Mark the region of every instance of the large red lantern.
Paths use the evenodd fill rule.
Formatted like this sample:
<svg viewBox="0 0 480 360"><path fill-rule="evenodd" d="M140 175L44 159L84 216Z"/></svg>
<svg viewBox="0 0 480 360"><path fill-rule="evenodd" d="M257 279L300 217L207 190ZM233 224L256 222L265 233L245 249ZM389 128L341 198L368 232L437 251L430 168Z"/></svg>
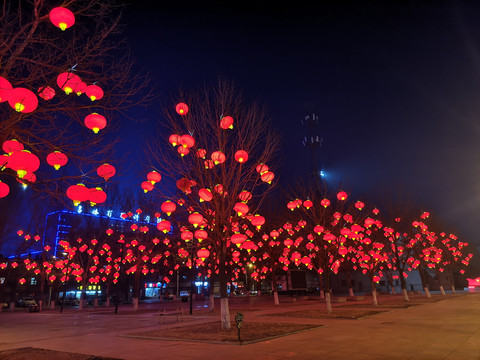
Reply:
<svg viewBox="0 0 480 360"><path fill-rule="evenodd" d="M212 161L214 161L215 165L221 164L225 162L226 158L225 154L221 151L216 151L212 153L211 156Z"/></svg>
<svg viewBox="0 0 480 360"><path fill-rule="evenodd" d="M41 98L45 100L49 100L51 99L56 95L55 91L52 87L48 86L43 86L45 87L41 87L38 89L38 93Z"/></svg>
<svg viewBox="0 0 480 360"><path fill-rule="evenodd" d="M192 185L191 181L189 179L185 178L180 178L182 179L178 180L176 184L178 189L179 189L184 192L190 189Z"/></svg>
<svg viewBox="0 0 480 360"><path fill-rule="evenodd" d="M96 85L90 85L86 87L86 94L92 101L99 100L104 96L104 92L103 92L102 88Z"/></svg>
<svg viewBox="0 0 480 360"><path fill-rule="evenodd" d="M343 191L341 191L337 193L337 198L338 200L343 201L347 199L347 193Z"/></svg>
<svg viewBox="0 0 480 360"><path fill-rule="evenodd" d="M49 16L52 23L63 31L72 26L75 22L75 17L73 13L69 10L65 8L61 7L54 7L50 12Z"/></svg>
<svg viewBox="0 0 480 360"><path fill-rule="evenodd" d="M191 214L190 213L188 220L194 227L196 227L202 223L204 219L202 215L196 212Z"/></svg>
<svg viewBox="0 0 480 360"><path fill-rule="evenodd" d="M154 186L155 183L160 181L162 177L160 176L162 175L155 171L152 171L147 174L147 180L151 182Z"/></svg>
<svg viewBox="0 0 480 360"><path fill-rule="evenodd" d="M68 157L66 155L59 151L54 151L47 156L47 163L52 166L57 170L62 166L66 165L68 161Z"/></svg>
<svg viewBox="0 0 480 360"><path fill-rule="evenodd" d="M154 185L149 181L145 181L141 183L141 186L145 193L146 193L154 189Z"/></svg>
<svg viewBox="0 0 480 360"><path fill-rule="evenodd" d="M249 210L249 209L248 205L242 202L239 202L234 205L234 209L237 213L239 216L243 216L247 214Z"/></svg>
<svg viewBox="0 0 480 360"><path fill-rule="evenodd" d="M267 171L261 175L261 179L263 182L267 182L270 185L274 178L274 176L273 172Z"/></svg>
<svg viewBox="0 0 480 360"><path fill-rule="evenodd" d="M14 154L12 153L20 151L24 150L24 147L22 143L15 139L11 139L4 142L2 146L2 149L9 155Z"/></svg>
<svg viewBox="0 0 480 360"><path fill-rule="evenodd" d="M10 190L8 185L7 184L0 181L0 198L2 198L8 195Z"/></svg>
<svg viewBox="0 0 480 360"><path fill-rule="evenodd" d="M330 200L329 200L325 198L321 200L320 204L325 208L329 206L330 204Z"/></svg>
<svg viewBox="0 0 480 360"><path fill-rule="evenodd" d="M250 240L247 240L241 244L241 248L244 249L246 249L249 253L253 248L254 250L256 246L254 242Z"/></svg>
<svg viewBox="0 0 480 360"><path fill-rule="evenodd" d="M238 150L235 154L234 157L237 162L242 163L247 161L248 159L248 153L246 151L242 150Z"/></svg>
<svg viewBox="0 0 480 360"><path fill-rule="evenodd" d="M183 116L187 114L188 112L188 106L184 103L178 103L176 106L176 111L178 114Z"/></svg>
<svg viewBox="0 0 480 360"><path fill-rule="evenodd" d="M196 230L194 234L195 238L197 238L199 241L200 242L208 238L208 232L202 229L198 229L200 230Z"/></svg>
<svg viewBox="0 0 480 360"><path fill-rule="evenodd" d="M7 167L17 172L17 176L22 179L27 172L33 172L37 170L40 165L40 161L37 156L33 154L27 150L23 150L14 153L9 157Z"/></svg>
<svg viewBox="0 0 480 360"><path fill-rule="evenodd" d="M76 184L78 185L73 185L68 188L66 193L69 198L73 201L75 206L77 206L80 202L87 201L89 198L89 190L85 185L81 184Z"/></svg>
<svg viewBox="0 0 480 360"><path fill-rule="evenodd" d="M241 244L247 240L247 236L241 233L236 233L231 236L231 242L236 245L240 245Z"/></svg>
<svg viewBox="0 0 480 360"><path fill-rule="evenodd" d="M180 146L177 148L177 151L182 157L189 154L190 150L186 147Z"/></svg>
<svg viewBox="0 0 480 360"><path fill-rule="evenodd" d="M107 123L105 117L97 113L93 113L91 114L86 116L84 120L84 122L87 128L91 129L95 133L97 133L105 127Z"/></svg>
<svg viewBox="0 0 480 360"><path fill-rule="evenodd" d="M75 91L75 92L82 87L83 87L83 83L80 77L77 75L73 73L69 72L66 72L59 74L57 78L57 84L67 95Z"/></svg>
<svg viewBox="0 0 480 360"><path fill-rule="evenodd" d="M187 242L193 239L194 234L190 231L186 230L188 231L183 231L181 234L181 239L185 241L186 242Z"/></svg>
<svg viewBox="0 0 480 360"><path fill-rule="evenodd" d="M213 198L212 192L208 189L203 188L199 190L198 193L201 202L206 201L211 201Z"/></svg>
<svg viewBox="0 0 480 360"><path fill-rule="evenodd" d="M197 257L202 259L203 260L209 257L210 253L211 252L207 249L203 248L197 251Z"/></svg>
<svg viewBox="0 0 480 360"><path fill-rule="evenodd" d="M0 102L8 101L10 94L10 93L13 88L10 82L6 79L0 76Z"/></svg>
<svg viewBox="0 0 480 360"><path fill-rule="evenodd" d="M107 197L106 193L100 187L96 187L96 188L89 189L89 200L92 206L97 204L102 203L106 201Z"/></svg>
<svg viewBox="0 0 480 360"><path fill-rule="evenodd" d="M258 229L260 229L261 226L265 224L265 218L263 216L259 215L255 215L251 220L251 224L257 228Z"/></svg>
<svg viewBox="0 0 480 360"><path fill-rule="evenodd" d="M33 111L37 108L38 104L38 100L36 95L31 91L25 88L15 88L10 91L8 101L10 106L18 112L25 113L29 113Z"/></svg>
<svg viewBox="0 0 480 360"><path fill-rule="evenodd" d="M167 214L169 217L176 209L176 205L174 202L170 201L164 201L161 206L161 210Z"/></svg>
<svg viewBox="0 0 480 360"><path fill-rule="evenodd" d="M180 141L179 144L186 148L190 148L194 146L195 145L195 141L193 137L191 135L185 134L180 137Z"/></svg>
<svg viewBox="0 0 480 360"><path fill-rule="evenodd" d="M177 134L172 134L171 136L170 134L169 141L174 147L180 143L181 136Z"/></svg>
<svg viewBox="0 0 480 360"><path fill-rule="evenodd" d="M157 229L165 233L169 232L171 229L171 223L167 220L163 220L158 223L157 224Z"/></svg>
<svg viewBox="0 0 480 360"><path fill-rule="evenodd" d="M97 169L97 173L100 177L104 178L105 181L108 181L108 179L114 176L116 172L116 171L115 167L107 163L100 165Z"/></svg>
<svg viewBox="0 0 480 360"><path fill-rule="evenodd" d="M222 118L220 122L220 126L221 128L226 130L227 129L233 129L233 123L234 121L232 117L230 116L226 116Z"/></svg>
<svg viewBox="0 0 480 360"><path fill-rule="evenodd" d="M87 84L84 82L82 81L78 83L75 89L75 93L79 96L84 93L86 92L87 88Z"/></svg>

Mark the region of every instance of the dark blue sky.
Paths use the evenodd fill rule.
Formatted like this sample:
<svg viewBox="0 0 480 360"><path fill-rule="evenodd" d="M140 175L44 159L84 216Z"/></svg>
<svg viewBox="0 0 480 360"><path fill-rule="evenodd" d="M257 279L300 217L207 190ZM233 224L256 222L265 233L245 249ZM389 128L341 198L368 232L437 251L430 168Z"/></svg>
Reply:
<svg viewBox="0 0 480 360"><path fill-rule="evenodd" d="M315 5L293 2L287 6L265 2L135 1L125 13L126 32L139 65L150 72L160 97L167 101L178 88L197 87L222 75L236 82L247 96L267 106L275 126L283 136L283 167L278 171L285 183L310 171L309 154L300 143L307 132L300 120L312 110L319 115L318 133L325 141L318 155L332 189L343 183L357 197L375 196L380 189L396 186L411 195L412 199L449 224L455 225L466 240L477 241L476 231L480 210L480 104L480 21L480 3L461 1L341 1L321 2ZM149 113L142 114L152 119L136 129L134 138L142 140L149 136L140 128L151 129L159 118L159 107L152 103Z"/></svg>

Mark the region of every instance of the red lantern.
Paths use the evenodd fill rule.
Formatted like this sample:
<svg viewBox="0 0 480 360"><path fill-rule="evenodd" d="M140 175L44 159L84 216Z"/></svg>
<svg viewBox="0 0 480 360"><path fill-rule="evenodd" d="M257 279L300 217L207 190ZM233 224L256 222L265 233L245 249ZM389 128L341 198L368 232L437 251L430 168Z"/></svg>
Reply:
<svg viewBox="0 0 480 360"><path fill-rule="evenodd" d="M61 7L54 7L50 12L49 16L52 23L63 31L72 26L75 22L75 17L73 13L69 10L65 8Z"/></svg>
<svg viewBox="0 0 480 360"><path fill-rule="evenodd" d="M204 219L202 215L196 212L194 213L193 213L189 216L188 221L195 227L196 227L203 222Z"/></svg>
<svg viewBox="0 0 480 360"><path fill-rule="evenodd" d="M57 170L62 166L66 165L68 161L68 157L64 154L59 151L54 151L47 156L47 163L52 166Z"/></svg>
<svg viewBox="0 0 480 360"><path fill-rule="evenodd" d="M268 183L270 185L274 178L274 176L273 172L267 171L261 175L261 180Z"/></svg>
<svg viewBox="0 0 480 360"><path fill-rule="evenodd" d="M199 241L200 242L208 238L208 232L202 229L198 229L200 230L196 230L194 234L195 238L197 238Z"/></svg>
<svg viewBox="0 0 480 360"><path fill-rule="evenodd" d="M155 171L152 171L147 174L147 180L151 182L153 185L161 180L161 174Z"/></svg>
<svg viewBox="0 0 480 360"><path fill-rule="evenodd" d="M240 245L241 244L247 240L247 236L243 234L239 233L238 233L231 235L231 242L236 245Z"/></svg>
<svg viewBox="0 0 480 360"><path fill-rule="evenodd" d="M364 208L365 204L363 202L359 201L358 200L355 204L355 206L358 210L362 210Z"/></svg>
<svg viewBox="0 0 480 360"><path fill-rule="evenodd" d="M97 113L93 113L91 114L86 116L84 120L84 122L87 128L91 129L95 133L97 133L105 127L107 123L105 117Z"/></svg>
<svg viewBox="0 0 480 360"><path fill-rule="evenodd" d="M80 202L87 201L89 198L89 191L87 187L86 189L86 186L82 184L76 184L78 185L73 185L68 188L66 193L69 198L73 201L75 206L77 206Z"/></svg>
<svg viewBox="0 0 480 360"><path fill-rule="evenodd" d="M154 185L149 181L145 181L141 183L141 186L145 193L146 193L154 189Z"/></svg>
<svg viewBox="0 0 480 360"><path fill-rule="evenodd" d="M17 172L17 176L20 178L23 178L27 172L33 172L37 170L40 165L40 161L37 156L33 154L27 150L24 150L13 153L8 160L7 167Z"/></svg>
<svg viewBox="0 0 480 360"><path fill-rule="evenodd" d="M38 104L38 100L36 95L31 91L25 88L15 88L10 91L8 101L11 107L18 112L25 113L29 113L33 111L37 108Z"/></svg>
<svg viewBox="0 0 480 360"><path fill-rule="evenodd" d="M0 102L8 101L10 94L10 93L13 88L9 81L6 79L0 76Z"/></svg>
<svg viewBox="0 0 480 360"><path fill-rule="evenodd" d="M181 238L186 242L187 242L193 239L193 235L194 236L192 232L188 231L183 231L181 234Z"/></svg>
<svg viewBox="0 0 480 360"><path fill-rule="evenodd" d="M343 201L347 199L347 193L343 191L340 191L337 195L337 199L341 201Z"/></svg>
<svg viewBox="0 0 480 360"><path fill-rule="evenodd" d="M174 202L170 201L165 201L161 206L161 210L167 214L168 216L176 210L176 205Z"/></svg>
<svg viewBox="0 0 480 360"><path fill-rule="evenodd" d="M182 179L178 180L176 184L178 189L179 189L184 192L190 189L192 185L191 181L189 179L185 178L180 178Z"/></svg>
<svg viewBox="0 0 480 360"><path fill-rule="evenodd" d="M313 202L311 200L307 200L303 202L303 206L307 209L311 208L313 206Z"/></svg>
<svg viewBox="0 0 480 360"><path fill-rule="evenodd" d="M284 240L284 245L288 248L293 245L293 240L289 238L288 238Z"/></svg>
<svg viewBox="0 0 480 360"><path fill-rule="evenodd" d="M266 165L262 163L258 165L257 164L256 170L258 173L262 175L262 174L267 172L269 171L269 167Z"/></svg>
<svg viewBox="0 0 480 360"><path fill-rule="evenodd" d="M243 216L247 214L249 210L249 209L248 205L242 202L239 202L235 204L233 209L236 211L239 216Z"/></svg>
<svg viewBox="0 0 480 360"><path fill-rule="evenodd" d="M7 184L0 181L0 198L6 197L9 193L9 186Z"/></svg>
<svg viewBox="0 0 480 360"><path fill-rule="evenodd" d="M179 146L177 149L177 151L182 157L189 154L190 151L189 150L187 147Z"/></svg>
<svg viewBox="0 0 480 360"><path fill-rule="evenodd" d="M230 116L226 116L222 118L220 122L220 126L221 128L226 130L227 129L233 129L233 123L234 121L232 117Z"/></svg>
<svg viewBox="0 0 480 360"><path fill-rule="evenodd" d="M243 190L239 195L238 197L241 201L246 203L247 202L251 199L252 199L252 194L249 192L245 190Z"/></svg>
<svg viewBox="0 0 480 360"><path fill-rule="evenodd" d="M69 72L65 72L58 75L57 80L57 84L67 95L79 89L83 86L81 78L77 75L73 73Z"/></svg>
<svg viewBox="0 0 480 360"><path fill-rule="evenodd" d="M38 93L41 98L45 100L49 100L53 98L56 94L54 89L49 86L44 86L46 87L41 87L38 89Z"/></svg>
<svg viewBox="0 0 480 360"><path fill-rule="evenodd" d="M2 148L9 156L15 152L16 152L24 150L24 146L18 141L14 139L10 140L8 140L3 143Z"/></svg>
<svg viewBox="0 0 480 360"><path fill-rule="evenodd" d="M100 177L104 178L105 181L108 181L108 179L114 176L116 172L115 167L107 163L100 165L97 169L97 173Z"/></svg>
<svg viewBox="0 0 480 360"><path fill-rule="evenodd" d="M23 177L22 179L16 179L25 187L29 185L25 182L35 183L36 181L36 175L32 172L28 172L27 170L27 172Z"/></svg>
<svg viewBox="0 0 480 360"><path fill-rule="evenodd" d="M104 95L102 88L96 85L91 85L87 86L85 91L87 96L93 101L98 100L100 100Z"/></svg>
<svg viewBox="0 0 480 360"><path fill-rule="evenodd" d="M87 88L87 84L82 81L80 81L77 85L75 89L75 93L79 96L84 93L86 92Z"/></svg>
<svg viewBox="0 0 480 360"><path fill-rule="evenodd" d="M251 220L251 224L259 229L260 229L261 226L265 224L265 218L263 216L259 215L255 215Z"/></svg>
<svg viewBox="0 0 480 360"><path fill-rule="evenodd" d="M211 201L213 198L212 192L208 189L203 188L199 190L198 193L201 202L206 201Z"/></svg>
<svg viewBox="0 0 480 360"><path fill-rule="evenodd" d="M330 205L330 201L329 200L325 198L326 199L322 199L320 203L320 204L326 208L327 207Z"/></svg>
<svg viewBox="0 0 480 360"><path fill-rule="evenodd" d="M235 153L234 157L237 162L242 163L246 162L248 159L248 154L246 151L242 150L239 150Z"/></svg>
<svg viewBox="0 0 480 360"><path fill-rule="evenodd" d="M180 143L181 136L177 134L172 134L171 136L170 134L169 141L174 147Z"/></svg>
<svg viewBox="0 0 480 360"><path fill-rule="evenodd" d="M197 251L197 257L202 259L203 260L209 257L210 253L211 252L207 249L203 248Z"/></svg>
<svg viewBox="0 0 480 360"><path fill-rule="evenodd" d="M206 155L206 150L204 149L198 149L197 152L197 157L200 158L204 159Z"/></svg>
<svg viewBox="0 0 480 360"><path fill-rule="evenodd" d="M157 224L157 229L165 233L169 232L171 229L171 223L167 220L163 220L158 223Z"/></svg>
<svg viewBox="0 0 480 360"><path fill-rule="evenodd" d="M188 112L188 106L184 103L178 103L176 106L176 111L178 114L183 116L187 114Z"/></svg>
<svg viewBox="0 0 480 360"><path fill-rule="evenodd" d="M89 189L89 200L92 206L97 204L102 203L106 201L107 197L106 193L100 187L96 187L96 188Z"/></svg>
<svg viewBox="0 0 480 360"><path fill-rule="evenodd" d="M180 140L179 144L186 148L190 148L194 146L195 145L195 141L193 137L187 134L186 135L182 135L180 138Z"/></svg>
<svg viewBox="0 0 480 360"><path fill-rule="evenodd" d="M245 249L249 252L256 247L255 243L253 241L247 240L241 244L241 248L244 249Z"/></svg>
<svg viewBox="0 0 480 360"><path fill-rule="evenodd" d="M204 161L205 170L206 169L212 169L215 165L215 164L212 160L208 159Z"/></svg>
<svg viewBox="0 0 480 360"><path fill-rule="evenodd" d="M221 164L225 162L226 158L225 154L221 151L216 151L212 153L211 156L212 161L214 161L215 165Z"/></svg>

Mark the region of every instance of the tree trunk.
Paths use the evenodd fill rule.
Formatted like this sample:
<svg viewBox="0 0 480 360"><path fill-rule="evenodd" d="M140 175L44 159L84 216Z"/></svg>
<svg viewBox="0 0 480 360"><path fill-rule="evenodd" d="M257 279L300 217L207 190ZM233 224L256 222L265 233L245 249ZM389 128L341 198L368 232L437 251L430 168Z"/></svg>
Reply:
<svg viewBox="0 0 480 360"><path fill-rule="evenodd" d="M452 284L452 294L456 294L455 286L456 285Z"/></svg>
<svg viewBox="0 0 480 360"><path fill-rule="evenodd" d="M408 301L407 302L410 300L408 296L407 290L406 289L402 289L403 297L404 297L404 301Z"/></svg>
<svg viewBox="0 0 480 360"><path fill-rule="evenodd" d="M134 311L138 311L139 307L139 301L138 297L132 297L132 301L133 309Z"/></svg>
<svg viewBox="0 0 480 360"><path fill-rule="evenodd" d="M331 295L329 291L328 291L326 292L325 293L326 307L328 315L329 314L333 313L332 312Z"/></svg>
<svg viewBox="0 0 480 360"><path fill-rule="evenodd" d="M350 287L349 290L349 296L352 297L354 296L354 293L353 288Z"/></svg>
<svg viewBox="0 0 480 360"><path fill-rule="evenodd" d="M442 295L446 295L445 292L443 285L441 285L439 286L440 290L440 291Z"/></svg>
<svg viewBox="0 0 480 360"><path fill-rule="evenodd" d="M212 293L209 297L209 312L214 312L215 308L214 301L214 296Z"/></svg>
<svg viewBox="0 0 480 360"><path fill-rule="evenodd" d="M424 291L427 298L431 298L431 295L429 291L428 286L424 286Z"/></svg>
<svg viewBox="0 0 480 360"><path fill-rule="evenodd" d="M274 302L275 305L279 305L279 302L278 291L274 290L276 291L273 292Z"/></svg>
<svg viewBox="0 0 480 360"><path fill-rule="evenodd" d="M226 249L226 244L224 241L221 246L221 250L219 256L219 282L220 300L220 304L221 320L222 330L228 330L231 328L229 308L228 304L227 283L227 277L225 265Z"/></svg>
<svg viewBox="0 0 480 360"><path fill-rule="evenodd" d="M378 306L377 294L375 284L372 280L371 284L372 288L372 301L374 306Z"/></svg>
<svg viewBox="0 0 480 360"><path fill-rule="evenodd" d="M350 266L347 266L347 284L349 288L349 296L353 297L354 296L354 292L353 287L351 276Z"/></svg>

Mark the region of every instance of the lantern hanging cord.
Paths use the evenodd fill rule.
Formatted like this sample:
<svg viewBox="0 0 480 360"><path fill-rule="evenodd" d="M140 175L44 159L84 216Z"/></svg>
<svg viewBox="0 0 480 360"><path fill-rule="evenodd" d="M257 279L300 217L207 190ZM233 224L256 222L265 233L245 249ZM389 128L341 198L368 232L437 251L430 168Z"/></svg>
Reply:
<svg viewBox="0 0 480 360"><path fill-rule="evenodd" d="M69 71L73 71L71 72L76 71L76 66L77 68L78 64L77 62L76 64L72 66L69 70Z"/></svg>

